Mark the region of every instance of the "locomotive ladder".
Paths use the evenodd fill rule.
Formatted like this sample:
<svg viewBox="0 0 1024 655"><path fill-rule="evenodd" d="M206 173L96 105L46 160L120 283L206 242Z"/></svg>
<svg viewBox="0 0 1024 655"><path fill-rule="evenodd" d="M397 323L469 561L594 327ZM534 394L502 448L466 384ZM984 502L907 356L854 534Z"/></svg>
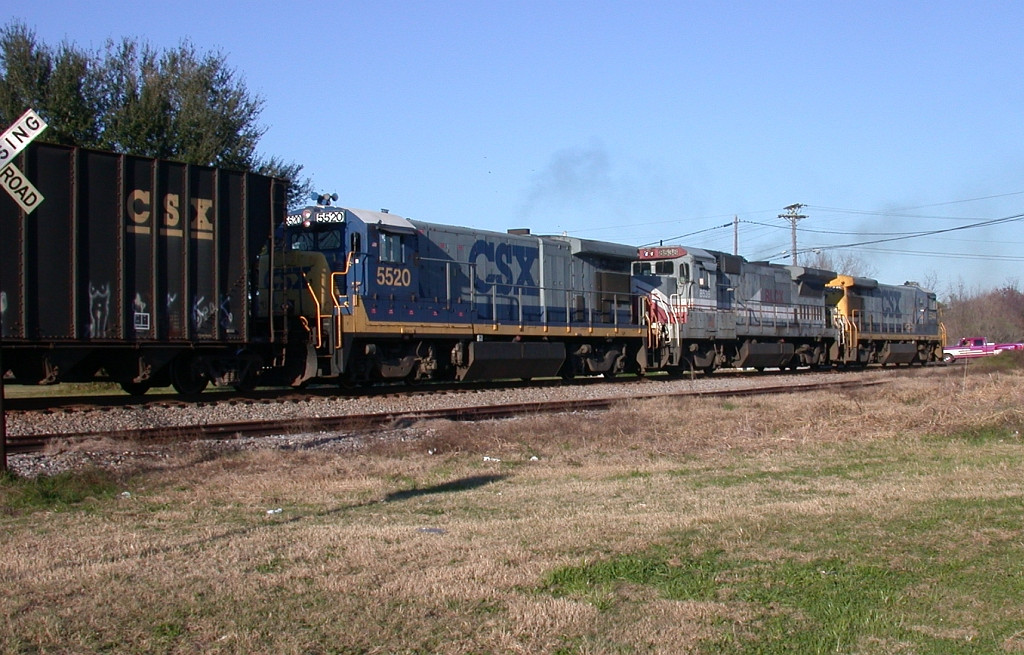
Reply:
<svg viewBox="0 0 1024 655"><path fill-rule="evenodd" d="M838 332L837 339L840 349L844 354L844 358L848 358L846 354L851 351L856 352L858 338L857 331L857 326L841 313L837 310L833 310L833 323L836 327Z"/></svg>

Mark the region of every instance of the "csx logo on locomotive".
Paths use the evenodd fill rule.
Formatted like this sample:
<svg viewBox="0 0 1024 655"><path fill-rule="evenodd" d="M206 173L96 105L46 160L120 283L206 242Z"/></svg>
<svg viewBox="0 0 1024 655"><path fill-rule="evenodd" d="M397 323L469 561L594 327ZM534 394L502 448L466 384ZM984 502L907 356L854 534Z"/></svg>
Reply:
<svg viewBox="0 0 1024 655"><path fill-rule="evenodd" d="M126 206L128 216L132 222L128 226L128 232L136 234L150 234L152 230L153 207L152 202L152 192L141 189L134 189L127 197ZM190 203L191 207L190 234L193 239L213 240L214 227L211 217L214 206L213 199L193 197ZM184 233L181 223L181 194L168 193L163 196L160 234L164 236L182 237Z"/></svg>
<svg viewBox="0 0 1024 655"><path fill-rule="evenodd" d="M476 265L475 289L479 293L489 293L493 287L498 295L506 295L511 293L532 296L540 295L534 278L532 268L538 260L539 248L505 243L496 244L482 240L477 240L469 252L469 262ZM492 267L477 263L481 257L494 265L498 272L487 273Z"/></svg>
<svg viewBox="0 0 1024 655"><path fill-rule="evenodd" d="M882 306L882 313L886 316L897 316L901 315L901 310L900 306L901 302L901 294L897 291L891 291L885 290L881 292Z"/></svg>

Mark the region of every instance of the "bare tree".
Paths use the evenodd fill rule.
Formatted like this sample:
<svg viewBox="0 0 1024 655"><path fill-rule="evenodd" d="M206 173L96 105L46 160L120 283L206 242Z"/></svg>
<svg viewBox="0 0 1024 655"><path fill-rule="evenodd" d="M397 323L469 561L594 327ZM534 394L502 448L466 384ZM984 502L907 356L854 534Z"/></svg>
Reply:
<svg viewBox="0 0 1024 655"><path fill-rule="evenodd" d="M848 251L830 250L815 250L800 255L800 265L807 267L833 271L837 273L857 277L871 277L874 273L873 269L860 257Z"/></svg>
<svg viewBox="0 0 1024 655"><path fill-rule="evenodd" d="M951 287L942 305L942 317L947 330L948 337L952 340L965 336L984 336L996 341L1017 341L1024 338L1024 294L1020 290L1016 281L1008 281L1004 286L997 289L984 292L976 289L969 289L961 280Z"/></svg>

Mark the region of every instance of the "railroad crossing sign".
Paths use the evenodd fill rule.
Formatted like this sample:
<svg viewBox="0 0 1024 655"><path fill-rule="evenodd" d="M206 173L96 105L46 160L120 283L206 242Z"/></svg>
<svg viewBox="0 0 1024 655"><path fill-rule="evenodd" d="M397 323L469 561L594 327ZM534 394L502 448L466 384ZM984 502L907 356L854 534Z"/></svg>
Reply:
<svg viewBox="0 0 1024 655"><path fill-rule="evenodd" d="M43 200L42 196L13 163L13 158L47 128L46 124L31 107L12 125L0 135L0 184L14 199L26 214L31 213ZM7 371L0 362L0 472L5 472L8 467L6 443L7 439L6 418L3 406L4 394L3 374ZM2 332L0 332L0 341L2 341Z"/></svg>
<svg viewBox="0 0 1024 655"><path fill-rule="evenodd" d="M43 201L43 197L27 178L13 163L13 158L48 127L47 123L41 119L34 110L29 109L0 136L0 184L19 205L26 214L31 212Z"/></svg>

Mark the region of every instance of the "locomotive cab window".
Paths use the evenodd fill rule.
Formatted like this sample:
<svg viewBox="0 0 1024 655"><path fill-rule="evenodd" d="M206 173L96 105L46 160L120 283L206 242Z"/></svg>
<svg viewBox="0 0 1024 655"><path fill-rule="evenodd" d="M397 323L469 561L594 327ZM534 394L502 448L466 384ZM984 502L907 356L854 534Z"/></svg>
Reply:
<svg viewBox="0 0 1024 655"><path fill-rule="evenodd" d="M401 235L395 234L391 234L384 232L380 232L379 236L380 250L380 261L385 262L400 263L404 263L404 253Z"/></svg>
<svg viewBox="0 0 1024 655"><path fill-rule="evenodd" d="M679 278L681 281L688 282L690 279L690 269L688 263L680 263L679 270Z"/></svg>
<svg viewBox="0 0 1024 655"><path fill-rule="evenodd" d="M320 234L319 239L319 250L336 250L342 248L342 237L340 229L330 229Z"/></svg>
<svg viewBox="0 0 1024 655"><path fill-rule="evenodd" d="M318 252L337 250L342 247L342 239L341 230L337 228L322 230L307 230L295 232L290 236L290 249L295 250Z"/></svg>
<svg viewBox="0 0 1024 655"><path fill-rule="evenodd" d="M651 266L650 262L635 262L633 265L633 274L638 276L643 275L651 275Z"/></svg>
<svg viewBox="0 0 1024 655"><path fill-rule="evenodd" d="M655 270L656 275L667 275L669 276L674 275L674 262L670 261L660 261L656 263Z"/></svg>
<svg viewBox="0 0 1024 655"><path fill-rule="evenodd" d="M308 232L297 232L292 235L290 239L290 249L295 250L303 250L310 251L315 249L315 234Z"/></svg>

